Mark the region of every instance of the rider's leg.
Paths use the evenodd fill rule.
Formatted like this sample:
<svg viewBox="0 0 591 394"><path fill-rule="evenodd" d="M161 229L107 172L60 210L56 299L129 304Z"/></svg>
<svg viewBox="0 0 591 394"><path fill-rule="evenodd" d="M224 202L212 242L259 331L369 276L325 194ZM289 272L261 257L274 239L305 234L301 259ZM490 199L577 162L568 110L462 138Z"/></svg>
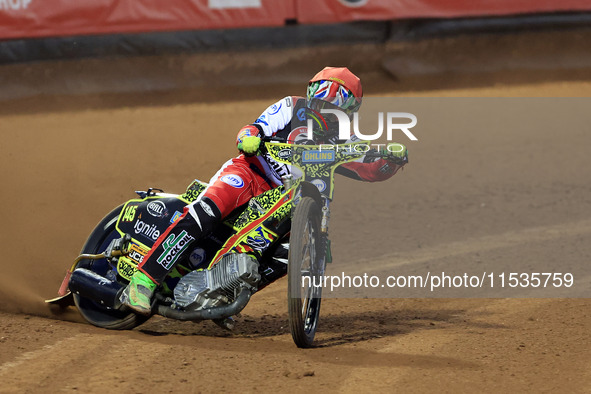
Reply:
<svg viewBox="0 0 591 394"><path fill-rule="evenodd" d="M252 166L258 165L257 157L247 158L241 156L226 163L218 173L210 180L210 184L199 199L187 206L181 218L171 225L158 239L150 251L144 258L123 294L121 300L125 304L139 313L147 314L151 313L151 299L154 291L178 261L182 259L189 250L189 245L208 236L216 225L234 209L246 203L253 197L270 189L272 185L268 180L262 177L260 171L254 171Z"/></svg>
<svg viewBox="0 0 591 394"><path fill-rule="evenodd" d="M215 226L222 218L221 212L214 202L204 197L194 204L188 205L184 210L183 215L164 232L155 243L150 251L144 258L123 293L121 301L129 307L140 313L147 314L151 313L151 299L154 291L174 266L188 251L191 243L209 235Z"/></svg>
<svg viewBox="0 0 591 394"><path fill-rule="evenodd" d="M139 270L145 274L155 283L160 284L171 270L177 261L187 253L189 245L196 241L210 235L216 225L221 221L222 217L221 211L215 203L205 195L197 203L189 205L185 208L182 216L162 234L138 267Z"/></svg>

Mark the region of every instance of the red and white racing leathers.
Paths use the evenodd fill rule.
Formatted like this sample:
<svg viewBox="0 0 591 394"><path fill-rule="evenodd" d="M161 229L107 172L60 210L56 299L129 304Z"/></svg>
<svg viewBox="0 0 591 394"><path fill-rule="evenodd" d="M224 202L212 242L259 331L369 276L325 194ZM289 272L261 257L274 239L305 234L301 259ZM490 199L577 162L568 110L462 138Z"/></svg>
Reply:
<svg viewBox="0 0 591 394"><path fill-rule="evenodd" d="M281 177L292 173L291 166L274 160L268 153L251 157L241 155L226 162L222 168L210 181L210 186L204 193L213 200L221 211L226 214L248 201L252 197L281 184ZM297 143L307 142L307 123L304 113L306 100L302 97L287 96L266 109L254 123L243 127L239 132L237 138L238 144L244 136L260 136L263 140L272 138L278 142ZM344 164L337 168L337 173L356 179L369 182L373 182L386 180L393 176L402 166L393 163L383 159L369 160L363 156L356 161ZM338 141L323 141L323 143L334 143Z"/></svg>
<svg viewBox="0 0 591 394"><path fill-rule="evenodd" d="M162 244L165 239L175 240L179 235L191 243L209 234L214 225L235 209L247 203L251 198L280 185L282 176L291 174L291 165L275 161L268 153L249 157L242 154L227 161L211 179L208 186L196 201L186 207L182 216L161 235L138 268L153 279L157 283L161 282L181 256L181 252L165 265L157 262L167 251ZM243 127L238 133L237 144L246 136L258 136L265 140L273 138L274 141L292 143L308 143L307 136L306 104L304 97L288 96L270 106L251 124ZM402 166L383 159L370 159L363 157L356 161L340 165L336 171L351 178L371 182L386 180L393 176ZM321 142L324 143L336 143L336 139Z"/></svg>

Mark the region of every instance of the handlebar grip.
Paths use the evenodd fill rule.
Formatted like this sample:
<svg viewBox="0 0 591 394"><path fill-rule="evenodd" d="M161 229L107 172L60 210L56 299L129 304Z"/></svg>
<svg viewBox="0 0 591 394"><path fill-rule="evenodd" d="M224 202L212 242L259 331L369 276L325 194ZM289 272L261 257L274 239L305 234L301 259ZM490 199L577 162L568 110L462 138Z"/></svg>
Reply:
<svg viewBox="0 0 591 394"><path fill-rule="evenodd" d="M366 153L366 157L383 159L394 163L398 165L402 165L408 163L408 159L406 155L405 158L396 157L388 153L383 153L376 151L369 151Z"/></svg>

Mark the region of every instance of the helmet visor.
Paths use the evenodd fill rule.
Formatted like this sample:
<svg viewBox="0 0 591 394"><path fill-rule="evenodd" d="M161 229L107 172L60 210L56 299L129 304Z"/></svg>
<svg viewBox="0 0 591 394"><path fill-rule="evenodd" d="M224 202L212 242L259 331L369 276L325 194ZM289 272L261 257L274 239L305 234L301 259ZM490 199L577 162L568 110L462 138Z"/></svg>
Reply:
<svg viewBox="0 0 591 394"><path fill-rule="evenodd" d="M349 117L351 120L353 113L358 111L361 104L361 99L356 98L349 89L333 81L325 81L323 80L310 83L308 87L307 95L308 107L320 113L322 109L338 109L344 111Z"/></svg>

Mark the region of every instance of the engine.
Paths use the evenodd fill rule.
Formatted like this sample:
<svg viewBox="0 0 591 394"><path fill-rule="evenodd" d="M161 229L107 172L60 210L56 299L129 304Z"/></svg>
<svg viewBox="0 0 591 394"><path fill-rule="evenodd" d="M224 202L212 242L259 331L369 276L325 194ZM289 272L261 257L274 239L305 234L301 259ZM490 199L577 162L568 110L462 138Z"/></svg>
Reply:
<svg viewBox="0 0 591 394"><path fill-rule="evenodd" d="M246 254L231 253L226 255L210 270L199 270L193 271L181 278L174 290L175 304L185 309L195 310L206 309L230 303L235 299L239 287L245 287L254 292L261 277L258 271L259 264L256 259Z"/></svg>

